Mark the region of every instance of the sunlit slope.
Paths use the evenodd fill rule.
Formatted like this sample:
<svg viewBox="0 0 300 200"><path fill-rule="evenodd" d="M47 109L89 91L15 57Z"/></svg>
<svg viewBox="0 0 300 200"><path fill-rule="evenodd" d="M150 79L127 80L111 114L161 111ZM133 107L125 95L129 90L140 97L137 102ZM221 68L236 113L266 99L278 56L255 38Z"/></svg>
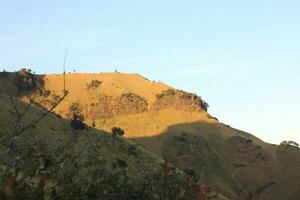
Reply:
<svg viewBox="0 0 300 200"><path fill-rule="evenodd" d="M137 74L108 73L92 74L87 74L74 73L70 74L66 74L65 83L66 81L66 88L69 92L67 98L54 111L64 117L68 117L69 107L74 103L79 103L81 111L85 118L85 122L91 125L95 121L95 127L108 131L115 126L122 127L125 131L125 137L137 137L152 136L162 132L172 125L180 123L186 123L198 121L206 121L212 123L217 123L217 120L210 117L208 113L200 108L198 111L189 108L185 108L185 102L176 102L172 105L168 106L168 99L164 102L157 104L157 95L161 94L169 89L173 91L173 88L162 83L151 81ZM62 94L63 90L64 80L62 74L46 75L40 77L43 81L43 90L51 92L47 97L41 96L35 99L43 106L47 106L46 101L55 99L55 96ZM145 107L142 111L131 99L115 99L127 94L133 94L135 98L141 98L145 103ZM98 87L92 89L88 89L88 85L94 80L102 82ZM106 113L113 113L108 116L96 115L101 112ZM110 106L109 110L102 110L108 105ZM127 112L123 113L121 112L127 108ZM128 103L133 105L125 107ZM11 78L11 82L14 80Z"/></svg>
<svg viewBox="0 0 300 200"><path fill-rule="evenodd" d="M108 96L119 96L126 93L133 93L142 97L146 99L150 104L155 101L155 95L161 92L170 88L170 87L162 83L154 82L148 80L137 74L110 73L93 74L83 73L72 73L70 74L66 74L66 88L70 93L67 99L68 102L78 102L83 105L88 104L97 98L97 94L98 95L104 94ZM57 75L46 75L44 79L45 81L45 89L53 91L53 93L58 94L62 92L63 88L63 77L62 73ZM90 84L92 80L97 80L101 81L100 87L90 90L87 89L87 85Z"/></svg>
<svg viewBox="0 0 300 200"><path fill-rule="evenodd" d="M189 93L181 92L177 95L172 93L175 89L162 83L151 81L137 74L109 73L92 74L84 73L67 73L65 79L66 90L70 93L66 98L54 111L68 119L69 109L72 104L79 103L80 111L84 116L85 123L91 124L95 121L95 127L109 131L115 126L122 127L125 131L125 137L137 137L152 136L160 133L166 130L170 125L200 121L206 121L210 123L219 123L197 104L197 96ZM0 89L4 94L9 92L14 95L23 98L28 95L35 96L35 101L44 107L52 106L48 103L55 101L58 96L63 94L64 84L63 74L41 75L32 76L41 82L40 86L43 91L33 91L17 93L17 87L15 81L17 74L13 73L1 74L0 79ZM97 87L91 89L87 86L94 80L101 82ZM189 106L190 101L196 105ZM163 94L163 97L157 97ZM105 113L111 113L106 116ZM175 99L172 103L172 99Z"/></svg>

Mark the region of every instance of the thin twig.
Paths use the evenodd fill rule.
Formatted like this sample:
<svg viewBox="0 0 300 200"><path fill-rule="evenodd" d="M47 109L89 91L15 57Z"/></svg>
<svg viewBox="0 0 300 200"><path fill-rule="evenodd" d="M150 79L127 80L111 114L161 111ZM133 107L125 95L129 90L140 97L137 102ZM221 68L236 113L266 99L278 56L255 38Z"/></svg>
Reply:
<svg viewBox="0 0 300 200"><path fill-rule="evenodd" d="M13 107L15 111L17 117L21 116L20 115L20 114L14 101L13 97L10 92L8 92L9 94L10 100Z"/></svg>
<svg viewBox="0 0 300 200"><path fill-rule="evenodd" d="M48 110L44 113L38 118L23 128L19 131L18 130L18 135L22 134L24 132L28 129L33 128L35 128L37 123L38 123L44 118L58 106L58 104L60 104L68 94L68 92L65 92L63 96Z"/></svg>

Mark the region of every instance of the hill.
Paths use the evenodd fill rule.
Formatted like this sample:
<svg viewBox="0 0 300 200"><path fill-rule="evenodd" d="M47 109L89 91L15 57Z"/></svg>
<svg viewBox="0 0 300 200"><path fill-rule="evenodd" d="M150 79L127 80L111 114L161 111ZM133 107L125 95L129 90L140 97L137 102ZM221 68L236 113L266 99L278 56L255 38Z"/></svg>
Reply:
<svg viewBox="0 0 300 200"><path fill-rule="evenodd" d="M125 132L125 137L161 158L167 160L179 169L192 173L198 180L209 185L214 191L218 191L231 199L247 200L254 199L280 199L293 200L298 198L300 181L300 152L298 148L290 145L274 145L266 143L250 134L233 128L220 122L207 112L208 104L199 96L173 88L164 84L151 81L135 74L108 73L100 74L66 74L66 88L69 92L67 98L54 111L65 119L70 119L70 108L75 105L83 116L86 123L99 130L110 131L112 127L121 127ZM16 74L1 75L2 91L6 93L7 88L18 97L26 101L25 96L33 93L39 96L34 100L45 108L51 106L51 102L63 93L63 75L35 75L31 78L35 84L28 82L31 87L21 87L16 84ZM36 91L34 85L42 85L42 91Z"/></svg>
<svg viewBox="0 0 300 200"><path fill-rule="evenodd" d="M190 177L182 171L167 163L161 158L133 142L119 136L114 136L107 132L89 127L78 131L70 126L70 122L53 113L49 113L44 119L17 137L12 137L11 134L19 118L14 116L15 109L21 113L25 113L19 128L26 126L47 112L42 108L13 99L4 94L0 94L0 178L0 199L95 199L99 198L105 199L193 199L197 193L197 189L192 188L197 185L196 181L187 188L186 181ZM222 194L212 193L213 200L227 200ZM10 152L11 140L16 140L16 147L13 157ZM168 170L168 177L166 178L165 170ZM16 163L11 165L12 160Z"/></svg>

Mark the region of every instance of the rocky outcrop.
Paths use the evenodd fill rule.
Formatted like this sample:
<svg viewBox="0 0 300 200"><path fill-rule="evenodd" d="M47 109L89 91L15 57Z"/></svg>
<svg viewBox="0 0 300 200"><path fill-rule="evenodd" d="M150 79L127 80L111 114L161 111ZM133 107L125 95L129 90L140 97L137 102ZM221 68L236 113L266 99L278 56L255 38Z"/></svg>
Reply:
<svg viewBox="0 0 300 200"><path fill-rule="evenodd" d="M98 97L98 101L97 103L93 103L89 106L91 106L89 113L89 117L93 119L99 118L100 117L104 118L111 117L115 115L120 115L135 114L145 112L148 110L148 105L147 101L143 98L135 94L131 93L125 93L120 96L114 97L105 95L101 95Z"/></svg>
<svg viewBox="0 0 300 200"><path fill-rule="evenodd" d="M204 111L202 110L207 111L208 105L203 99L195 94L186 92L181 90L169 89L168 89L159 94L156 95L156 101L154 104L154 109L158 110L166 108L174 108L180 110L189 111L193 112L194 111L199 112Z"/></svg>
<svg viewBox="0 0 300 200"><path fill-rule="evenodd" d="M146 112L150 109L146 99L133 93L125 93L120 96L114 97L113 96L101 95L98 96L98 101L94 103L91 103L89 111L89 117L92 119L103 118L107 118L118 115L136 114ZM185 111L192 112L198 112L207 111L208 104L198 96L194 94L185 92L180 90L174 90L170 89L156 95L156 100L152 106L151 105L151 110L161 110L167 108L172 108Z"/></svg>

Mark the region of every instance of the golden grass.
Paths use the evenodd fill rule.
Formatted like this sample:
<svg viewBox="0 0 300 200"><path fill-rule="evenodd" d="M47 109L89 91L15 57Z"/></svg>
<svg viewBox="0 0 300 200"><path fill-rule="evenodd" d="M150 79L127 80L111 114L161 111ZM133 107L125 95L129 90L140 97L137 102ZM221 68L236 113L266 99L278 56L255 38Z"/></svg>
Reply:
<svg viewBox="0 0 300 200"><path fill-rule="evenodd" d="M148 80L137 74L108 73L95 74L75 73L70 74L66 74L66 88L70 93L68 97L66 102L56 110L65 110L70 102L78 102L82 105L84 105L96 98L98 94L104 94L110 96L118 96L125 93L134 93L140 96L145 98L151 105L155 99L155 95L167 89L172 88L162 83L152 82ZM57 75L45 75L45 89L53 91L53 93L58 94L62 93L63 87L63 74ZM97 88L93 90L87 90L87 84L89 84L93 80L99 80L103 83Z"/></svg>
<svg viewBox="0 0 300 200"><path fill-rule="evenodd" d="M125 132L125 136L130 138L155 136L167 130L171 126L176 124L197 122L198 121L204 121L212 123L218 123L213 119L209 119L206 112L195 113L182 111L169 108L167 109L151 112L146 112L137 114L116 116L111 118L103 119L96 119L97 128L99 128L108 131L113 127L122 127Z"/></svg>

